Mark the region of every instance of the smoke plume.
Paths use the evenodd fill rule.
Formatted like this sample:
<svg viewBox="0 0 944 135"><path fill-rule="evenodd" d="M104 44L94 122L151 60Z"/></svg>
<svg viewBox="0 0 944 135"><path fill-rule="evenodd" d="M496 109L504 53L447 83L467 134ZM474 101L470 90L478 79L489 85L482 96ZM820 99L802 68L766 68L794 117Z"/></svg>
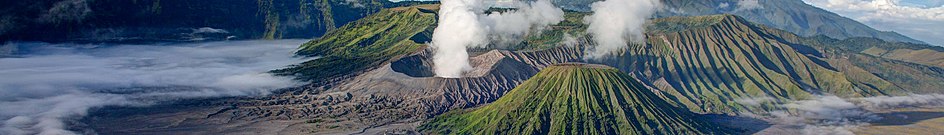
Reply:
<svg viewBox="0 0 944 135"><path fill-rule="evenodd" d="M659 0L606 0L593 3L591 7L593 14L584 18L584 23L589 25L587 32L592 36L597 45L587 49L585 59L599 59L603 57L614 53L617 51L625 48L629 42L640 43L646 42L644 34L645 30L644 25L650 16L662 6Z"/></svg>
<svg viewBox="0 0 944 135"><path fill-rule="evenodd" d="M433 59L436 76L448 78L456 78L461 77L464 72L471 70L471 66L469 60L468 48L478 48L485 47L495 41L499 44L515 44L519 42L523 36L535 29L543 28L549 25L558 23L563 20L563 10L555 6L546 0L540 0L526 4L519 2L513 5L516 10L500 13L492 13L487 15L483 12L491 6L484 3L478 0L442 0L440 6L438 27L434 31L432 39L431 47L434 51L434 55Z"/></svg>
<svg viewBox="0 0 944 135"><path fill-rule="evenodd" d="M14 43L29 50L12 58L0 58L0 92L0 121L0 134L7 135L34 134L73 134L67 121L72 121L86 115L90 109L108 106L143 106L163 101L198 98L215 97L264 95L278 88L289 87L299 84L290 77L279 77L264 73L269 70L304 61L304 58L294 58L292 51L305 40L281 40L277 41L234 41L185 44L131 45L92 45L70 44Z"/></svg>

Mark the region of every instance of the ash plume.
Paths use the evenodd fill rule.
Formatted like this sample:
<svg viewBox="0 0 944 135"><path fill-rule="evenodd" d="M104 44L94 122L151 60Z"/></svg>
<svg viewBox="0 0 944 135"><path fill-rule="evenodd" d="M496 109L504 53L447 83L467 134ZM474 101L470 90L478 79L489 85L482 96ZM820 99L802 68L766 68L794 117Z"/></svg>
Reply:
<svg viewBox="0 0 944 135"><path fill-rule="evenodd" d="M606 0L593 3L591 7L593 14L584 18L584 23L589 25L587 32L593 37L593 41L598 45L588 48L586 51L585 59L592 60L601 58L614 53L619 50L624 49L629 42L638 43L643 43L645 40L645 29L644 25L648 19L662 6L659 0Z"/></svg>
<svg viewBox="0 0 944 135"><path fill-rule="evenodd" d="M434 51L434 55L433 59L436 76L447 78L456 78L461 77L464 72L471 70L471 66L469 60L468 48L478 48L485 47L490 44L513 44L521 41L521 37L536 29L540 29L552 24L556 24L563 20L563 10L555 6L548 0L540 0L528 3L518 2L512 4L517 10L499 13L484 14L484 11L491 6L481 1L475 0L445 0L441 2L439 14L439 23L434 32L430 46Z"/></svg>

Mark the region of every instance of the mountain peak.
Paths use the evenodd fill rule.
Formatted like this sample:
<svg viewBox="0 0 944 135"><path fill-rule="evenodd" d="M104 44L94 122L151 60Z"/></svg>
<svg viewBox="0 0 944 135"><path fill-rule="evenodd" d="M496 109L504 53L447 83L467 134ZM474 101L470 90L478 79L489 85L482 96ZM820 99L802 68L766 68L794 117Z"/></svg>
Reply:
<svg viewBox="0 0 944 135"><path fill-rule="evenodd" d="M556 133L589 134L707 134L725 131L710 126L704 121L695 118L695 114L673 106L628 75L614 68L602 65L575 63L566 63L549 66L496 101L490 104L471 111L461 111L446 113L420 128L428 132L437 132L443 134L480 134L497 133L520 134L551 134Z"/></svg>

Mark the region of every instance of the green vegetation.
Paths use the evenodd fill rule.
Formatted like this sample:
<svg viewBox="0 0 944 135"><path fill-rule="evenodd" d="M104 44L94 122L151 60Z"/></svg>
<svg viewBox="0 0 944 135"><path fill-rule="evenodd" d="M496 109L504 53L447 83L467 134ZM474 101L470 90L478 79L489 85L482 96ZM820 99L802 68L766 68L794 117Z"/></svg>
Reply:
<svg viewBox="0 0 944 135"><path fill-rule="evenodd" d="M815 37L813 38L809 38L802 41L806 44L816 45L824 48L847 51L852 52L861 53L873 56L914 63L930 66L934 66L944 68L944 47L927 45L925 44L918 44L898 42L889 42L874 38L852 38L841 40L833 39L825 37Z"/></svg>
<svg viewBox="0 0 944 135"><path fill-rule="evenodd" d="M840 93L851 90L852 84L839 72L832 70L830 66L817 64L818 59L801 54L787 43L780 42L776 37L767 36L762 29L736 16L730 15L714 15L694 17L676 17L656 19L649 25L648 44L631 46L626 53L613 63L631 63L614 65L624 71L644 71L648 73L644 80L651 85L668 93L667 99L687 107L696 112L721 113L732 113L748 111L764 111L776 107L771 104L763 104L758 107L743 106L737 100L748 98L768 97L775 101L787 99L801 99L809 97L813 93Z"/></svg>
<svg viewBox="0 0 944 135"><path fill-rule="evenodd" d="M586 34L587 25L583 24L583 16L588 15L588 13L574 12L565 12L565 20L555 25L551 25L547 28L540 32L535 32L527 35L523 43L517 45L513 45L506 49L511 50L543 50L552 48L557 47L558 43L562 43L566 36L570 36L574 38L581 36Z"/></svg>
<svg viewBox="0 0 944 135"><path fill-rule="evenodd" d="M899 95L907 93L927 93L944 86L944 78L940 69L916 64L869 56L846 49L810 43L815 37L809 38L751 23L740 17L731 15L714 15L708 16L662 18L653 20L649 26L648 45L632 45L623 55L603 63L619 68L624 71L636 71L644 82L669 94L666 99L685 106L693 111L715 113L762 112L776 107L771 104L787 99L804 99L813 94L830 94L846 97L855 97L889 95ZM769 98L771 102L764 102L757 106L745 106L737 100L760 97Z"/></svg>
<svg viewBox="0 0 944 135"><path fill-rule="evenodd" d="M547 67L537 74L491 104L472 110L460 110L447 113L436 118L419 128L425 132L429 132L441 134L717 134L728 131L694 118L694 114L679 108L675 108L628 75L610 67L598 65L566 64Z"/></svg>
<svg viewBox="0 0 944 135"><path fill-rule="evenodd" d="M376 68L394 58L414 52L424 47L419 43L413 41L417 35L423 36L423 32L431 30L430 27L436 25L435 13L424 12L432 9L420 9L427 6L416 6L386 9L379 12L330 32L322 37L303 44L295 54L305 56L319 56L320 58L289 67L285 69L275 70L271 72L281 75L297 75L300 79L308 81L319 82L334 78L352 75L372 68Z"/></svg>
<svg viewBox="0 0 944 135"><path fill-rule="evenodd" d="M935 59L912 59L921 56L944 56L933 47L856 38L837 40L826 37L803 37L789 32L751 23L746 19L732 15L712 15L706 16L660 18L652 20L647 28L647 43L631 45L621 55L602 61L593 62L611 66L635 75L644 84L663 91L659 96L674 106L683 107L695 112L714 113L758 112L777 109L776 102L792 99L803 99L815 94L832 94L844 97L855 97L934 92L944 86L944 69L931 66ZM296 54L306 56L321 56L321 58L272 72L282 75L297 75L301 79L318 83L341 77L348 77L378 67L397 57L415 52L423 48L423 43L429 40L435 25L436 5L416 5L409 7L387 9L356 22L346 25L302 46ZM566 12L566 21L551 26L541 32L528 35L522 43L502 49L514 50L539 51L559 47L567 35L586 40L586 26L581 20L588 13ZM770 98L772 102L765 102L758 106L745 106L737 100L759 97ZM930 50L934 52L918 51L922 53L896 53L902 50ZM929 53L934 55L914 55Z"/></svg>
<svg viewBox="0 0 944 135"><path fill-rule="evenodd" d="M716 24L722 23L725 18L726 20L727 15L712 15L708 16L704 16L682 17L673 17L661 18L655 21L650 22L648 29L650 33L660 33L679 32L687 30L699 28L703 28L718 25Z"/></svg>

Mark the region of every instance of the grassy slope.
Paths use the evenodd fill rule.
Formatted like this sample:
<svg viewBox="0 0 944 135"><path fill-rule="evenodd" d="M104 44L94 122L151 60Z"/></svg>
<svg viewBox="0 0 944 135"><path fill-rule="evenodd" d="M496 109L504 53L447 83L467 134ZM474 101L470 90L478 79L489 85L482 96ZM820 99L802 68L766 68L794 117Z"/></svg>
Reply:
<svg viewBox="0 0 944 135"><path fill-rule="evenodd" d="M551 48L556 47L556 45L564 40L566 36L573 36L586 35L585 31L588 26L583 24L583 17L589 13L571 12L565 12L565 20L557 24L551 25L545 29L541 32L536 32L532 33L525 38L522 44L508 48L506 49L513 50L542 50Z"/></svg>
<svg viewBox="0 0 944 135"><path fill-rule="evenodd" d="M822 36L812 37L803 37L789 32L751 23L744 19L729 15L713 15L715 16L671 17L653 20L649 28L649 44L644 46L634 46L621 61L607 63L625 71L667 74L671 75L653 75L657 77L675 76L662 84L681 93L688 93L688 100L716 100L707 106L731 106L736 98L764 95L780 98L801 98L811 93L827 93L849 96L895 95L910 92L922 93L937 92L944 84L939 82L944 81L944 71L940 68L944 61L944 48L918 44L881 41L875 38L853 38L838 40ZM559 43L563 37L552 34L544 34L537 38L528 38L527 43ZM553 28L585 28L586 26L578 21L566 21ZM568 13L567 20L578 20L585 14L577 13ZM586 36L580 29L567 32L576 37ZM555 46L525 44L531 48L541 49ZM693 101L690 105L707 105L697 101ZM714 97L697 97L700 95L717 95ZM654 81L660 78L648 78Z"/></svg>
<svg viewBox="0 0 944 135"><path fill-rule="evenodd" d="M799 53L787 44L767 35L740 18L728 15L717 15L683 18L667 18L655 20L649 28L651 32L648 45L632 47L619 63L632 63L632 65L619 65L621 69L632 71L649 70L649 80L656 80L652 83L675 97L674 101L681 103L698 112L707 112L728 113L746 110L735 101L739 99L754 97L768 97L776 99L800 99L808 97L811 92L843 93L853 87L851 82L840 73L832 70L827 66L819 65L811 58ZM851 94L858 96L879 93L874 90Z"/></svg>
<svg viewBox="0 0 944 135"><path fill-rule="evenodd" d="M282 75L297 75L301 79L316 82L351 75L372 68L377 67L393 58L414 52L423 47L421 43L417 43L410 39L416 35L430 30L436 21L434 13L426 13L423 8L430 8L430 5L385 9L379 12L330 32L321 38L313 40L302 45L295 54L306 56L320 56L321 58L305 62L285 69L276 70L272 72Z"/></svg>
<svg viewBox="0 0 944 135"><path fill-rule="evenodd" d="M715 15L691 17L672 17L653 20L649 28L648 45L631 45L624 55L602 62L642 77L645 82L670 94L668 99L684 105L696 112L730 113L744 111L762 111L774 107L767 105L756 107L746 107L735 101L748 98L769 97L775 99L803 99L814 93L832 94L847 97L886 95L898 95L910 92L925 93L935 91L935 87L944 87L943 83L929 83L915 84L916 81L931 82L944 81L940 73L929 67L887 59L868 57L855 53L841 53L814 48L818 45L806 45L790 41L806 39L787 32L753 24L741 18L731 15Z"/></svg>
<svg viewBox="0 0 944 135"><path fill-rule="evenodd" d="M857 53L861 51L844 47L831 46L823 39L802 37L783 31L752 24L741 18L729 15L692 17L672 17L653 20L649 28L648 44L631 46L623 56L603 62L641 78L645 83L668 93L666 98L674 104L680 104L698 112L729 113L750 110L761 111L773 106L764 105L760 108L746 108L737 103L738 99L757 97L770 97L776 99L802 99L813 93L826 93L849 97L884 95L895 95L911 92L923 93L936 92L938 88L944 87L944 73L941 69ZM303 45L298 54L308 56L323 56L324 58L307 62L290 68L274 71L283 75L300 75L302 79L316 82L352 75L381 65L390 59L420 49L422 45L414 43L410 39L427 39L435 24L434 14L407 7L387 10L338 29L321 38ZM568 12L566 21L552 26L539 34L530 35L521 45L508 48L514 50L541 50L554 47L568 34L579 38L586 36L584 24L580 22L585 13ZM424 5L426 9L435 9L435 5ZM882 46L877 43L863 42L867 45ZM388 21L393 23L379 23Z"/></svg>
<svg viewBox="0 0 944 135"><path fill-rule="evenodd" d="M810 44L815 44L831 48L846 50L853 52L857 52L874 56L926 65L940 67L944 68L944 47L926 45L924 44L918 44L895 42L886 42L879 39L871 38L852 38L840 40L819 37L817 38L810 38L806 40Z"/></svg>
<svg viewBox="0 0 944 135"><path fill-rule="evenodd" d="M853 38L842 40L832 39L820 36L814 37L801 37L782 30L762 28L769 34L791 44L804 54L815 57L824 61L853 80L857 88L872 89L887 89L892 90L896 89L911 93L942 93L941 88L944 88L944 70L932 61L941 59L943 48L919 44L887 42L872 38ZM905 52L897 54L885 54L881 55L873 54L875 50L895 50L891 52ZM883 87L876 85L883 81L891 83L891 86ZM916 55L907 50L919 50Z"/></svg>
<svg viewBox="0 0 944 135"><path fill-rule="evenodd" d="M559 65L546 68L496 101L473 111L457 111L445 114L433 120L420 128L429 132L445 134L602 134L699 134L721 132L708 124L692 118L693 114L683 109L673 107L626 74L612 68L592 65Z"/></svg>

